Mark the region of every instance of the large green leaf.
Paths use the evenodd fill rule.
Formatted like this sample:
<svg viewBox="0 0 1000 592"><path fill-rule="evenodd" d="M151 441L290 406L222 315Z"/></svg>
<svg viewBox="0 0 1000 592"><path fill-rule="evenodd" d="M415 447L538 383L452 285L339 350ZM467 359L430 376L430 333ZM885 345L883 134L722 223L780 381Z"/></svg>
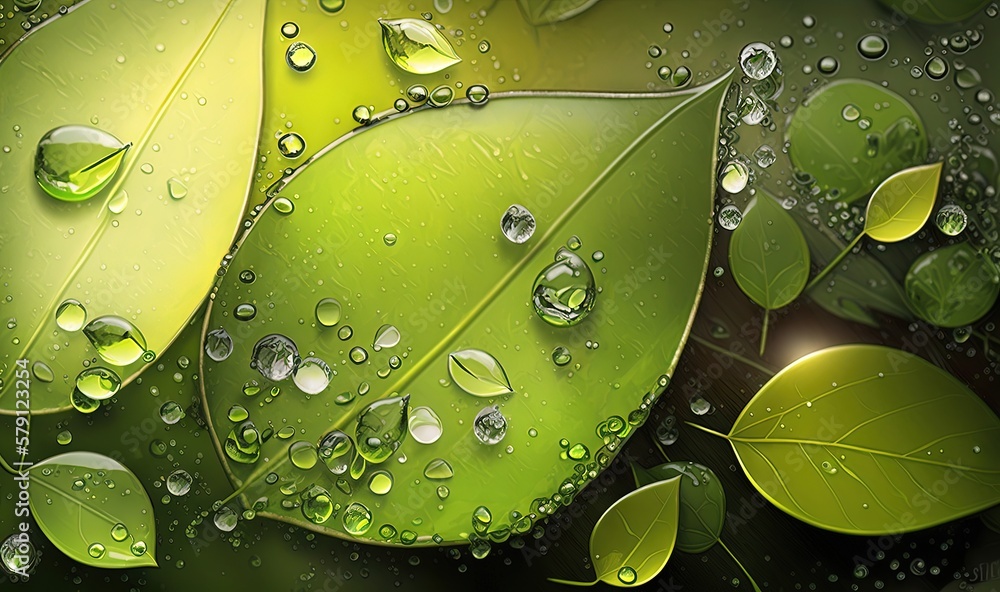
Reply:
<svg viewBox="0 0 1000 592"><path fill-rule="evenodd" d="M917 316L940 327L960 327L975 322L991 310L1000 292L1000 284L995 269L983 256L967 243L963 242L926 253L914 262L905 279L905 289L910 307Z"/></svg>
<svg viewBox="0 0 1000 592"><path fill-rule="evenodd" d="M791 364L772 378L745 407L728 436L747 476L762 495L789 514L817 527L850 534L881 535L918 530L970 515L1000 502L1000 420L980 398L948 373L911 354L883 346L851 345L820 350Z"/></svg>
<svg viewBox="0 0 1000 592"><path fill-rule="evenodd" d="M248 503L266 497L264 515L300 523L324 533L348 536L341 513L313 524L298 506L298 494L282 495L280 485L294 482L299 493L314 484L328 491L334 504L361 503L373 513L373 525L390 524L398 536L374 527L358 537L372 542L425 544L462 541L469 536L471 515L480 505L490 509L489 538L499 541L566 503L607 464L664 386L675 364L701 290L709 243L720 106L729 85L728 75L707 86L676 94L495 96L482 108L463 103L443 109L420 109L352 134L294 175L245 236L211 306L206 329L223 328L234 340L232 355L218 364L205 356L201 373L213 432L233 480ZM406 436L390 462L353 466L357 479L331 473L322 462L301 470L288 460L289 440L266 440L256 456L235 453L255 448L255 431L243 424L227 455L222 446L236 425L227 418L232 405L245 406L258 433L291 425L297 439L315 444L335 428L354 436L358 413L372 402L407 394L410 408L429 407L443 423L440 438ZM571 327L550 326L532 310L533 283L565 243L581 243L577 264L585 260L596 278L596 306L588 316ZM301 357L318 356L337 372L327 390L307 397L289 379L272 383L249 365L257 341L277 331L294 341ZM538 227L529 242L514 245L500 231L501 215L517 201L532 211ZM497 445L482 445L472 431L477 414L495 404L508 421L506 437ZM490 355L503 369L485 371L492 361L454 383L448 380L450 353L476 351ZM343 313L338 326L327 327L313 320L317 301L338 298ZM399 344L374 351L372 337L387 323L399 330ZM367 483L378 469L391 472L395 485L387 495L373 494ZM440 459L451 464L455 476L440 481L423 477L424 468ZM558 346L569 348L574 363L557 367L551 354ZM239 305L254 305L258 314L248 322L233 317ZM242 393L247 382L258 381L261 392L250 398ZM295 205L286 215L273 205L283 199ZM399 412L375 430L392 430ZM439 485L448 489L447 499L438 499ZM502 374L504 389L491 389Z"/></svg>
<svg viewBox="0 0 1000 592"><path fill-rule="evenodd" d="M840 200L853 201L867 195L879 183L893 173L924 162L928 147L927 137L918 114L902 97L871 82L860 80L840 80L822 87L813 93L795 110L787 129L790 158L795 167L812 175L820 188Z"/></svg>
<svg viewBox="0 0 1000 592"><path fill-rule="evenodd" d="M636 483L640 487L653 483L680 477L679 509L676 548L684 553L702 553L718 542L726 519L726 499L722 483L710 468L694 462L669 462L648 469L644 469L633 465Z"/></svg>
<svg viewBox="0 0 1000 592"><path fill-rule="evenodd" d="M30 506L36 521L50 541L71 558L83 564L106 568L127 568L158 565L155 558L156 535L152 505L142 485L132 472L114 459L92 452L70 452L46 459L32 467L29 473L31 488Z"/></svg>
<svg viewBox="0 0 1000 592"><path fill-rule="evenodd" d="M54 317L58 306L67 298L82 302L91 319L112 314L126 319L139 328L150 351L163 352L203 300L238 227L248 193L261 110L261 47L264 0L234 0L209 4L163 2L144 5L140 18L129 4L110 0L92 0L53 20L24 39L0 65L0 87L17 91L0 93L0 119L18 128L21 139L0 155L0 172L5 192L0 270L6 290L5 318L12 320L0 346L0 369L5 388L0 399L0 412L14 409L13 381L9 379L17 358L48 365L52 381L35 380L32 391L32 412L43 413L68 408L74 381L88 359L99 358L84 333L58 330ZM33 175L36 144L50 129L71 124L95 126L132 145L111 185L89 200L71 203L53 199L40 188ZM113 369L127 382L144 367L142 359ZM187 189L167 193L170 179Z"/></svg>
<svg viewBox="0 0 1000 592"><path fill-rule="evenodd" d="M596 4L600 0L518 0L519 6L527 21L536 26L555 23L567 20L582 13Z"/></svg>
<svg viewBox="0 0 1000 592"><path fill-rule="evenodd" d="M896 173L890 176L877 187L868 204L865 220L864 233L876 240L883 242L898 242L915 234L923 227L930 215L936 199L942 166L941 162L932 164L913 167Z"/></svg>

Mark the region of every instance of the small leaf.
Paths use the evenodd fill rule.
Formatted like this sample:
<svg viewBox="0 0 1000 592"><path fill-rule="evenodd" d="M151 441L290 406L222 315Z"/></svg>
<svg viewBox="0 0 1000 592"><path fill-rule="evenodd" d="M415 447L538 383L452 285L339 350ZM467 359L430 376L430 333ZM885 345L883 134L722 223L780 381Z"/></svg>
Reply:
<svg viewBox="0 0 1000 592"><path fill-rule="evenodd" d="M768 310L778 309L792 302L801 292L805 285L809 270L809 253L804 237L793 219L771 196L761 191L758 196L750 203L741 223L733 232L729 249L729 261L736 283L744 293L757 304Z"/></svg>
<svg viewBox="0 0 1000 592"><path fill-rule="evenodd" d="M637 486L643 486L652 483L680 477L678 528L676 548L684 553L701 553L708 550L719 540L726 518L726 500L722 483L710 468L694 462L670 462L647 469L634 466Z"/></svg>
<svg viewBox="0 0 1000 592"><path fill-rule="evenodd" d="M379 19L382 31L383 46L387 54L394 64L405 71L417 74L428 74L440 71L461 61L447 37L433 25L425 20L409 18L391 20Z"/></svg>
<svg viewBox="0 0 1000 592"><path fill-rule="evenodd" d="M967 516L1000 503L1000 421L987 404L951 375L920 358L893 348L869 345L849 345L825 349L799 359L773 377L746 406L727 436L751 482L763 496L793 517L823 529L858 535L886 535L919 530Z"/></svg>
<svg viewBox="0 0 1000 592"><path fill-rule="evenodd" d="M3 238L0 242L6 317L17 322L0 343L0 382L11 385L16 359L45 360L55 380L32 384L32 414L69 409L73 385L83 363L100 354L82 331L57 325L57 312L66 302L84 303L87 318L126 318L143 333L148 351L163 353L207 295L240 224L252 180L261 111L261 68L265 0L231 0L204 6L157 2L142 5L141 16L115 0L89 0L63 15L55 14L18 42L0 64L0 89L15 89L0 100L0 120L18 126L21 139L0 156L0 178L11 199L3 200ZM127 385L148 363L141 356L114 369ZM15 405L14 389L2 390L0 413L12 413Z"/></svg>
<svg viewBox="0 0 1000 592"><path fill-rule="evenodd" d="M152 504L142 485L132 472L114 459L91 452L70 452L47 459L33 466L29 472L33 493L29 502L36 521L50 541L69 557L82 564L104 568L128 568L157 565L155 557L156 534Z"/></svg>
<svg viewBox="0 0 1000 592"><path fill-rule="evenodd" d="M487 352L476 349L467 349L451 353L448 360L448 366L449 374L458 386L468 393L478 397L490 397L514 392L505 370L497 359Z"/></svg>
<svg viewBox="0 0 1000 592"><path fill-rule="evenodd" d="M526 20L536 26L561 22L577 16L595 5L600 0L519 0L519 6Z"/></svg>
<svg viewBox="0 0 1000 592"><path fill-rule="evenodd" d="M870 200L866 212L864 233L876 240L889 243L903 240L918 232L930 216L936 199L942 166L941 162L932 164L914 167L900 171L890 176L877 187Z"/></svg>
<svg viewBox="0 0 1000 592"><path fill-rule="evenodd" d="M914 313L922 319L940 327L961 327L977 321L991 310L1000 292L1000 284L995 269L983 256L967 243L961 243L927 252L915 261L907 274L904 285L909 304Z"/></svg>

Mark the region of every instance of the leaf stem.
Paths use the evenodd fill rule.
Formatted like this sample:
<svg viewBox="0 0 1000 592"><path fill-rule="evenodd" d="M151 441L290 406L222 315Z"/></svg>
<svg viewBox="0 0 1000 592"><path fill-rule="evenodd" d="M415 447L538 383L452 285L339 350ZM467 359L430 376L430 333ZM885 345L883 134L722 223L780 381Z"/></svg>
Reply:
<svg viewBox="0 0 1000 592"><path fill-rule="evenodd" d="M573 586L579 586L581 587L592 586L596 584L598 580L595 580L591 582L581 582L565 580L554 578L547 578L548 581L555 583Z"/></svg>
<svg viewBox="0 0 1000 592"><path fill-rule="evenodd" d="M694 423L685 421L687 425L694 427L700 430L724 439L729 439L729 436L716 431Z"/></svg>
<svg viewBox="0 0 1000 592"><path fill-rule="evenodd" d="M727 356L748 366L752 367L769 376L773 376L776 372L760 364L713 343L692 333L689 335L689 339L707 348Z"/></svg>
<svg viewBox="0 0 1000 592"><path fill-rule="evenodd" d="M0 456L0 466L2 466L3 470L12 475L17 476L21 474L13 468L6 460L1 454Z"/></svg>
<svg viewBox="0 0 1000 592"><path fill-rule="evenodd" d="M753 578L742 564L720 538L718 541L719 545L724 549L744 573L756 592L761 592L761 590Z"/></svg>
<svg viewBox="0 0 1000 592"><path fill-rule="evenodd" d="M770 310L765 308L763 311L763 320L761 337L759 349L759 356L763 356L765 349L768 330L769 324Z"/></svg>
<svg viewBox="0 0 1000 592"><path fill-rule="evenodd" d="M661 445L654 434L652 433L651 438L655 446L663 458L667 462L672 462Z"/></svg>
<svg viewBox="0 0 1000 592"><path fill-rule="evenodd" d="M862 231L846 246L844 250L820 271L807 285L804 291L808 292L814 287L834 269L855 247L866 234Z"/></svg>

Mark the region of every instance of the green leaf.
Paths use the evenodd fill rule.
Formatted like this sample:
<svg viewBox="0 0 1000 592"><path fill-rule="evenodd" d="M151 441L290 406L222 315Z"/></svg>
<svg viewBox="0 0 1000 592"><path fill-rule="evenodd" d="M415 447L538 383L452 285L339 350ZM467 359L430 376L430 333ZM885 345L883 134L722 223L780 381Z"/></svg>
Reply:
<svg viewBox="0 0 1000 592"><path fill-rule="evenodd" d="M865 219L864 233L876 240L888 243L901 241L917 233L925 224L931 213L936 199L942 164L938 163L913 167L893 174L880 184L869 201Z"/></svg>
<svg viewBox="0 0 1000 592"><path fill-rule="evenodd" d="M918 530L961 518L1000 503L1000 420L980 398L948 373L916 356L891 348L869 345L849 345L825 349L799 359L773 377L746 406L727 436L751 482L767 499L792 516L822 529L858 535L885 535Z"/></svg>
<svg viewBox="0 0 1000 592"><path fill-rule="evenodd" d="M828 281L816 284L808 289L808 296L825 310L843 319L861 323L874 327L879 326L873 313L877 311L905 319L911 318L912 314L907 306L905 293L901 285L877 258L862 251L832 269L828 275ZM797 221L802 231L814 261L829 262L836 258L845 248L845 243L825 224L814 225L805 217L798 217Z"/></svg>
<svg viewBox="0 0 1000 592"><path fill-rule="evenodd" d="M125 466L111 458L93 452L71 452L52 457L33 466L28 473L32 492L29 503L35 520L52 543L68 556L79 563L104 568L128 568L157 565L155 557L156 535L152 504L137 477Z"/></svg>
<svg viewBox="0 0 1000 592"><path fill-rule="evenodd" d="M467 349L449 354L448 361L449 374L458 386L468 393L480 397L491 397L513 392L508 376L499 361L490 353L475 349Z"/></svg>
<svg viewBox="0 0 1000 592"><path fill-rule="evenodd" d="M392 62L404 71L417 74L428 74L440 71L461 61L448 38L432 24L423 19L406 18L393 20L379 19L384 50Z"/></svg>
<svg viewBox="0 0 1000 592"><path fill-rule="evenodd" d="M989 4L989 0L923 0L919 2L911 2L907 0L880 0L881 3L908 18L913 18L920 22L935 25L951 23L961 21L972 16Z"/></svg>
<svg viewBox="0 0 1000 592"><path fill-rule="evenodd" d="M977 251L966 242L940 248L922 255L915 261L907 274L904 284L909 305L915 314L924 320L941 327L961 327L977 321L991 310L1000 292L1000 284L994 267Z"/></svg>
<svg viewBox="0 0 1000 592"><path fill-rule="evenodd" d="M32 412L36 414L68 409L75 380L87 359L100 358L83 333L57 328L56 309L69 298L84 303L89 319L110 315L127 319L144 335L148 349L158 353L166 349L211 288L217 270L240 224L252 175L261 109L261 46L264 0L235 0L207 5L155 3L143 7L140 27L133 11L115 0L91 0L62 16L56 16L22 40L0 64L0 88L17 88L0 100L0 120L19 126L22 139L0 156L0 176L11 199L5 200L3 240L0 249L7 302L5 316L17 323L0 345L3 384L13 384L14 360L25 358L49 366L54 381L32 383ZM109 184L85 201L65 202L46 194L33 174L37 142L52 129L72 124L95 127L132 146ZM146 365L141 359L113 369L127 383ZM0 404L2 413L14 410L14 389L5 389ZM155 49L159 39L169 40L165 51ZM149 38L151 24L155 22L156 40Z"/></svg>
<svg viewBox="0 0 1000 592"><path fill-rule="evenodd" d="M789 213L780 206L773 197L762 192L749 205L741 223L733 232L729 249L729 261L735 281L742 291L757 304L768 310L778 309L792 302L801 292L805 285L809 270L809 251L802 233Z"/></svg>
<svg viewBox="0 0 1000 592"><path fill-rule="evenodd" d="M869 194L877 184L895 172L925 162L928 146L927 136L917 112L900 96L871 82L860 80L840 80L824 86L809 96L794 112L788 126L789 157L796 168L812 175L821 190L842 201L851 202ZM844 115L847 106L856 108L857 112Z"/></svg>
<svg viewBox="0 0 1000 592"><path fill-rule="evenodd" d="M596 4L600 0L518 0L519 6L526 20L536 26L556 23L570 19L584 12Z"/></svg>
<svg viewBox="0 0 1000 592"><path fill-rule="evenodd" d="M359 479L341 482L322 465L303 471L287 462L289 441L274 437L261 444L260 459L249 464L233 463L220 447L227 469L246 502L266 496L272 502L258 514L295 522L324 533L391 544L435 545L433 534L450 543L467 541L473 511L485 505L494 517L484 537L494 541L531 526L532 519L571 500L592 477L574 470L580 463L596 472L606 465L646 414L674 367L699 296L707 264L720 107L729 85L729 76L682 93L630 95L564 93L521 96L494 94L484 107L459 102L442 109L420 109L351 134L296 173L278 194L296 203L291 214L267 207L244 237L212 304L206 328L224 328L234 339L232 354L220 363L204 357L200 373L215 441L223 443L234 426L226 414L235 403L245 406L258 429L296 420L296 438L315 443L336 428L353 435L359 411L374 401L409 395L412 408L429 407L440 420L440 437L406 437L389 461L368 464ZM567 242L579 245L577 258L593 272L596 303L590 313L570 326L552 326L536 314L532 288L537 275L552 266L556 254ZM290 380L272 383L249 365L256 342L277 330L295 342L300 356L322 358L336 373L326 391L308 397ZM308 521L298 507L280 505L283 482L319 485L344 507L355 502L369 508L375 525L391 524L399 534L384 539L376 527L355 536L346 531L341 514L319 524ZM453 353L475 349L501 361L506 379L482 370L472 374L491 379L492 397L471 396L448 375ZM515 245L501 232L500 219L515 199L533 214L537 228L528 242ZM316 304L324 298L337 298L343 311L337 327L326 327L314 319ZM384 324L398 328L399 344L360 355ZM478 414L497 405L501 414L480 417L493 437L505 430L502 442L484 445L473 431ZM454 468L454 477L438 482L424 477L424 467L441 458ZM367 487L372 472L390 471L396 485L383 496ZM581 370L555 365L551 354L558 346L568 348ZM233 317L234 307L249 303L262 312L248 322ZM261 392L252 399L242 393L247 382L258 381ZM247 285L237 277L252 268L256 281ZM561 185L553 194L544 189L556 177ZM280 480L272 485L263 478L273 471ZM449 488L446 499L438 498L438 486ZM435 137L433 151L419 138Z"/></svg>
<svg viewBox="0 0 1000 592"><path fill-rule="evenodd" d="M618 500L602 515L595 526L590 538L590 552L597 580L618 587L639 586L655 578L667 563L673 551L678 534L678 519L681 477L655 482L637 489ZM552 580L561 583L576 583L559 580Z"/></svg>
<svg viewBox="0 0 1000 592"><path fill-rule="evenodd" d="M680 477L680 502L676 548L684 553L701 553L707 551L719 540L726 518L726 499L722 483L710 468L694 462L670 462L647 469L633 466L638 487L654 483Z"/></svg>

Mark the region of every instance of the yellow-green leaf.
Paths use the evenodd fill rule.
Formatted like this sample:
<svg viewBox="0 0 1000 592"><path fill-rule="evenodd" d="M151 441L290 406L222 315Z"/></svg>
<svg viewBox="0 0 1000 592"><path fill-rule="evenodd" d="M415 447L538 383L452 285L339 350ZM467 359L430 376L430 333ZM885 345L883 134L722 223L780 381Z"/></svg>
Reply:
<svg viewBox="0 0 1000 592"><path fill-rule="evenodd" d="M883 346L849 345L820 350L791 364L772 378L746 406L727 436L751 482L767 499L792 516L823 529L859 535L881 535L915 531L970 515L1000 503L1000 420L980 398L947 372L912 354Z"/></svg>
<svg viewBox="0 0 1000 592"><path fill-rule="evenodd" d="M904 169L890 176L877 187L869 202L866 213L864 233L876 240L883 242L896 242L906 239L919 231L931 214L936 198L942 166L941 162Z"/></svg>
<svg viewBox="0 0 1000 592"><path fill-rule="evenodd" d="M5 317L12 323L0 347L0 377L6 388L0 396L0 412L14 410L13 369L18 358L44 364L51 372L32 382L32 412L41 413L69 408L74 382L86 359L96 358L128 382L145 366L141 359L119 366L102 360L83 332L59 329L54 318L61 303L71 299L81 303L89 319L110 316L126 319L140 331L149 350L163 352L203 300L240 224L251 180L261 109L261 58L264 0L234 0L211 3L145 3L140 15L133 4L111 0L91 0L62 16L57 16L22 40L0 65L0 120L19 129L20 140L0 155L0 176L5 186L0 264L7 299ZM106 188L87 180L88 199L68 203L48 195L34 179L36 143L49 131L65 125L86 125L131 145ZM81 161L60 157L63 164ZM101 170L102 179L114 170Z"/></svg>

